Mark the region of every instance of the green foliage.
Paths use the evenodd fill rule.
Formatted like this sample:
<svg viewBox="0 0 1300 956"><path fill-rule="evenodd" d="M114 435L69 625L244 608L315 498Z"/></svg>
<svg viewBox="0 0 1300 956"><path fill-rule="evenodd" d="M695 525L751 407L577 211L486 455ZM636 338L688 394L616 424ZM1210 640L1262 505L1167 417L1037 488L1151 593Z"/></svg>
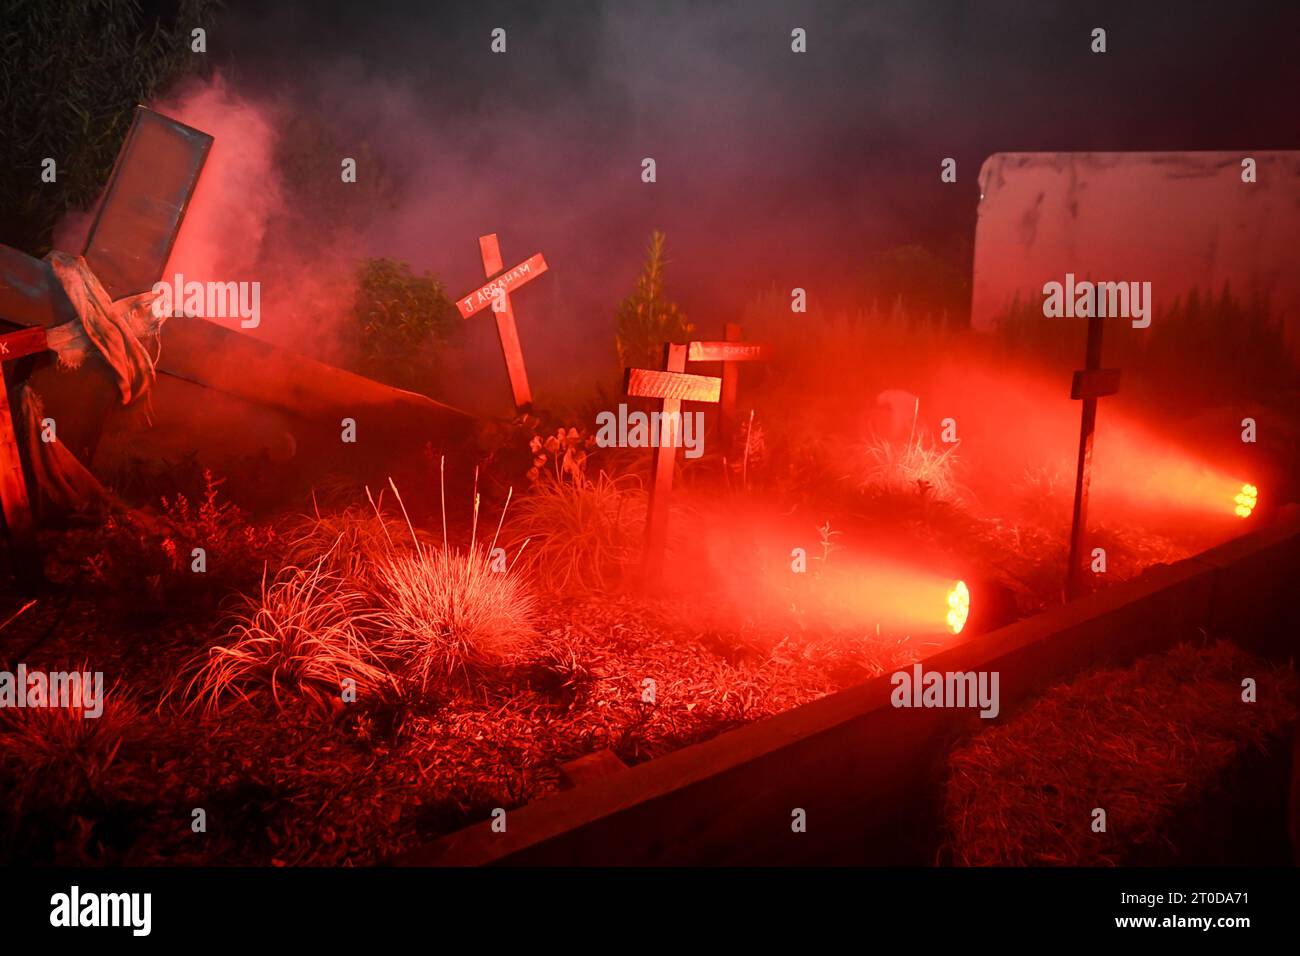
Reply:
<svg viewBox="0 0 1300 956"><path fill-rule="evenodd" d="M359 338L359 372L398 387L419 390L437 368L437 346L446 344L460 331L462 321L453 301L448 297L441 283L429 273L419 276L413 274L408 264L389 258L364 259L358 268L358 287L354 310Z"/></svg>
<svg viewBox="0 0 1300 956"><path fill-rule="evenodd" d="M624 367L640 367L657 368L661 366L664 342L686 342L694 328L676 304L666 299L664 287L665 237L661 231L654 231L647 249L645 263L633 294L618 306L616 341L620 363Z"/></svg>
<svg viewBox="0 0 1300 956"><path fill-rule="evenodd" d="M184 73L200 68L206 57L190 51L190 31L196 27L209 27L218 4L212 0L181 0L169 13L150 3L147 13L140 0L70 0L54 4L41 0L16 0L6 3L0 37L0 154L0 238L39 256L48 251L54 226L67 210L88 207L103 187L128 128L135 104L149 101ZM58 177L54 184L41 183L41 163L46 156L57 160Z"/></svg>
<svg viewBox="0 0 1300 956"><path fill-rule="evenodd" d="M104 612L140 622L174 618L178 615L194 619L214 606L232 590L240 590L259 579L264 562L281 547L272 527L251 522L241 509L219 496L220 480L205 468L201 489L192 497L180 491L159 497L156 511L116 511L84 527L62 529L50 540L49 570L54 580L88 586ZM200 573L193 570L193 548L204 549L206 570Z"/></svg>

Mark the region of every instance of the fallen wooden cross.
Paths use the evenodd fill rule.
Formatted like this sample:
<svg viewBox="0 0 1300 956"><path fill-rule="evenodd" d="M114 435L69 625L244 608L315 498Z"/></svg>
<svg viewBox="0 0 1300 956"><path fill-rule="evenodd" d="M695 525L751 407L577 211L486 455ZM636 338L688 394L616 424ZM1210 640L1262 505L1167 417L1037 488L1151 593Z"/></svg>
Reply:
<svg viewBox="0 0 1300 956"><path fill-rule="evenodd" d="M1084 574L1085 562L1083 555L1092 460L1092 453L1096 422L1097 399L1118 393L1120 369L1101 369L1101 354L1103 319L1098 316L1091 316L1088 323L1085 369L1075 372L1072 384L1071 399L1082 400L1081 428L1066 582L1067 598L1073 599L1086 591Z"/></svg>
<svg viewBox="0 0 1300 956"><path fill-rule="evenodd" d="M337 435L342 417L356 418L363 434L375 438L380 427L392 434L430 438L457 437L470 431L471 419L462 412L421 395L397 389L283 349L200 318L177 316L163 324L155 371L247 401L280 409L312 427L325 442ZM163 271L212 141L209 135L139 106L87 241L83 257L113 299L150 290ZM59 422L59 440L85 464L90 464L102 425L119 392L112 371L95 354L75 374L49 366L36 369L31 380ZM0 319L13 325L50 328L79 318L48 263L0 244Z"/></svg>
<svg viewBox="0 0 1300 956"><path fill-rule="evenodd" d="M34 583L42 579L41 560L35 544L33 513L4 373L0 369L0 505L17 577L27 583ZM5 363L47 350L48 345L44 328L23 329L0 337L0 363Z"/></svg>
<svg viewBox="0 0 1300 956"><path fill-rule="evenodd" d="M548 270L542 254L538 253L509 270L504 270L497 234L491 234L479 237L480 251L487 283L457 301L457 306L463 318L468 318L490 305L496 317L497 329L508 373L516 409L522 412L530 408L532 399L516 325L510 293Z"/></svg>
<svg viewBox="0 0 1300 956"><path fill-rule="evenodd" d="M718 432L724 443L724 448L729 447L730 431L734 427L736 398L739 369L735 363L767 360L771 359L771 347L765 344L742 341L742 329L738 323L726 323L724 330L724 342L697 341L689 342L687 359L692 362L722 362L721 390Z"/></svg>
<svg viewBox="0 0 1300 956"><path fill-rule="evenodd" d="M82 257L113 300L149 291L161 277L213 141L212 136L138 106L86 241ZM55 326L78 318L47 264L6 247L0 247L0 318L22 325ZM77 456L89 461L118 388L107 365L96 356L85 370L91 374L77 376L75 402L81 421L60 429L61 437Z"/></svg>
<svg viewBox="0 0 1300 956"><path fill-rule="evenodd" d="M722 384L720 378L684 373L688 347L680 344L667 344L665 348L665 370L626 369L625 393L631 396L663 399L658 434L651 437L654 444L653 475L649 496L643 562L643 585L653 585L660 579L667 538L668 511L676 453L681 437L681 401L718 403Z"/></svg>

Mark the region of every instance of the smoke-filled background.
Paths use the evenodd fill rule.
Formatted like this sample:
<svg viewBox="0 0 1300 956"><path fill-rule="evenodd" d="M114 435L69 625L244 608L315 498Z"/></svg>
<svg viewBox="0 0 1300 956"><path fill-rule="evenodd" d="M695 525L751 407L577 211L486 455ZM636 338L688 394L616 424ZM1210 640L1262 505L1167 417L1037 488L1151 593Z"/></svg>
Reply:
<svg viewBox="0 0 1300 956"><path fill-rule="evenodd" d="M496 231L508 265L541 250L552 270L516 297L524 349L538 394L561 395L616 372L612 334L614 307L631 289L651 230L668 234L668 290L703 334L713 335L764 290L808 289L810 313L904 300L909 308L965 321L979 164L997 150L1285 147L1298 145L1283 98L1300 85L1300 70L1289 50L1295 17L1279 4L1045 4L790 3L342 3L228 4L209 29L206 75L183 80L153 105L216 136L216 145L170 266L190 278L257 279L263 288L263 337L342 362L355 265L361 257L393 257L436 275L454 297L480 284L477 236ZM477 410L503 410L507 392L491 319L478 316L430 395ZM1089 52L1089 33L1097 25L1108 30L1107 53ZM342 158L358 159L358 183L340 182ZM72 216L57 236L69 244L86 223ZM806 29L808 53L791 53L790 32ZM490 52L491 30L507 30L507 53ZM957 161L957 183L939 181L944 157ZM655 158L658 182L641 183L641 161Z"/></svg>

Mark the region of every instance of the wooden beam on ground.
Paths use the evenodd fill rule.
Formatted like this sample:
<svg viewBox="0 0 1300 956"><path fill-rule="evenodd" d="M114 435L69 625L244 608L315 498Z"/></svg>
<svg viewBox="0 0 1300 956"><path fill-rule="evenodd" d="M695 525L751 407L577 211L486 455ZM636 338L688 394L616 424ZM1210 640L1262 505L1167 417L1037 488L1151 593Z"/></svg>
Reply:
<svg viewBox="0 0 1300 956"><path fill-rule="evenodd" d="M180 316L168 319L163 328L157 368L160 374L170 375L259 404L269 405L306 419L387 406L404 409L430 427L466 434L472 419L462 411L417 394L397 389L275 346L199 318ZM0 318L18 325L48 328L74 319L76 315L47 263L0 245Z"/></svg>

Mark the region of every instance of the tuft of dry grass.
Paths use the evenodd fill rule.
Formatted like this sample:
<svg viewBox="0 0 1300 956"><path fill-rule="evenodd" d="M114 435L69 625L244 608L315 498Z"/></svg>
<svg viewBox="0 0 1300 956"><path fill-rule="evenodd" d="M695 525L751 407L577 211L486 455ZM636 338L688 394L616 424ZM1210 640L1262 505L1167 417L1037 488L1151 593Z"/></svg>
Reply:
<svg viewBox="0 0 1300 956"><path fill-rule="evenodd" d="M377 591L381 605L376 622L421 690L454 677L519 661L535 646L538 635L531 622L537 604L519 577L508 569L494 570L489 551L477 547L465 553L443 547L393 555L376 567Z"/></svg>
<svg viewBox="0 0 1300 956"><path fill-rule="evenodd" d="M65 707L0 708L0 776L13 784L6 796L17 816L24 807L43 809L76 803L104 790L105 777L115 761L123 741L141 719L142 711L135 697L116 684L104 689L103 712L97 717L88 717L80 705ZM76 670L85 672L91 669L85 664Z"/></svg>
<svg viewBox="0 0 1300 956"><path fill-rule="evenodd" d="M287 565L307 566L317 561L324 555L328 557L326 568L349 582L360 585L370 578L377 558L413 547L410 528L402 519L383 511L381 503L374 506L350 506L339 510L322 513L318 510L295 521L285 534L286 546L284 560ZM431 536L417 532L416 541L421 544L431 544Z"/></svg>
<svg viewBox="0 0 1300 956"><path fill-rule="evenodd" d="M945 804L953 861L959 865L1119 865L1138 848L1155 845L1174 814L1196 802L1246 751L1261 749L1297 718L1297 676L1289 669L1265 665L1226 641L1202 648L1182 644L1166 653L1141 659L1132 668L1096 671L1050 691L1011 722L984 730L951 754ZM1255 677L1260 690L1258 703L1242 702L1242 678ZM1108 833L1092 832L1092 812L1097 806L1107 810Z"/></svg>
<svg viewBox="0 0 1300 956"><path fill-rule="evenodd" d="M327 713L338 709L346 681L351 681L359 700L373 706L401 695L409 684L426 694L431 687L486 668L514 664L532 651L538 635L530 622L536 608L532 594L496 545L505 511L488 546L477 542L480 497L475 490L473 531L467 552L449 546L444 519L443 542L431 545L428 535L416 531L394 486L403 521L390 517L372 500L370 513L357 509L306 519L290 542L290 555L310 563L286 565L233 615L229 644L211 648L172 684L187 707L217 713L223 701L232 697L247 703L264 694L281 710L290 697L304 698Z"/></svg>
<svg viewBox="0 0 1300 956"><path fill-rule="evenodd" d="M895 495L918 494L945 500L956 500L962 497L962 489L955 477L957 443L941 446L914 433L904 445L880 438L874 439L865 446L867 465L861 484L869 493Z"/></svg>
<svg viewBox="0 0 1300 956"><path fill-rule="evenodd" d="M595 480L543 478L530 495L519 500L512 525L515 536L530 541L523 560L545 590L554 593L607 591L616 584L626 563L635 559L645 521L646 495L635 476L615 478L602 471Z"/></svg>
<svg viewBox="0 0 1300 956"><path fill-rule="evenodd" d="M234 613L230 645L211 647L181 692L189 707L201 707L205 713L215 713L229 696L249 703L262 692L268 693L277 708L283 708L290 693L328 712L340 700L345 680L353 680L358 699L382 699L395 689L396 683L370 631L375 618L366 593L348 585L339 572L326 569L342 541L341 537L334 547L309 567L285 566L270 583L264 578L259 596L245 599L243 608Z"/></svg>

